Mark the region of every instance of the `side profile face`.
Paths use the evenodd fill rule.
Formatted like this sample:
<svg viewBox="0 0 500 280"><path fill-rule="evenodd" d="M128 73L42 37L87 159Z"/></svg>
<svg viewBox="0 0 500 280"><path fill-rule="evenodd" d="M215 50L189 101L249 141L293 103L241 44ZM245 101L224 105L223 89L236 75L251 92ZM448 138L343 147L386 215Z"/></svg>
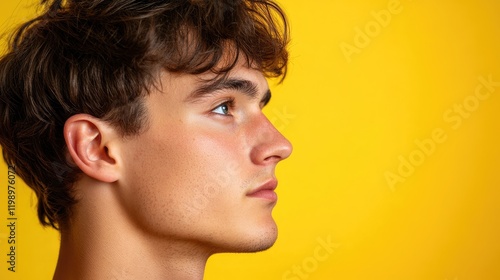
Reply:
<svg viewBox="0 0 500 280"><path fill-rule="evenodd" d="M160 82L144 100L149 120L144 131L136 136L125 138L119 163L124 171L117 182L121 206L132 224L151 235L181 241L196 241L212 253L232 251L257 251L267 249L276 241L277 228L271 214L278 198L272 190L276 185L275 170L277 163L289 156L292 150L291 145L273 126L262 112L263 107L270 97L267 81L260 71L247 67L246 63L239 62L222 83L210 88L207 80L212 74L196 75L162 73Z"/></svg>

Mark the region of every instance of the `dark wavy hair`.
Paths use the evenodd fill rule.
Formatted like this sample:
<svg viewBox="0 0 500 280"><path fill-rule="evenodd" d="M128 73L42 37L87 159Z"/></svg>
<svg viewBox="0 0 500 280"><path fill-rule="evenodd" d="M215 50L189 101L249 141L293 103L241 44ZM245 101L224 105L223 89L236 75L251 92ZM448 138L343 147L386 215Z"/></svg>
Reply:
<svg viewBox="0 0 500 280"><path fill-rule="evenodd" d="M15 165L17 173L35 192L38 198L38 216L41 223L59 229L64 228L69 222L72 207L76 201L72 193L72 186L82 172L67 160L67 151L63 133L64 122L74 114L85 113L104 120L117 127L123 136L139 134L147 121L143 99L161 71L196 74L212 71L220 78L234 67L238 59L245 58L248 66L256 67L268 77L285 78L288 57L287 47L289 31L286 18L281 8L272 0L92 0L43 0L41 15L21 25L11 36L8 50L0 60L0 144L3 148L3 156L8 165ZM229 52L231 59L226 59Z"/></svg>

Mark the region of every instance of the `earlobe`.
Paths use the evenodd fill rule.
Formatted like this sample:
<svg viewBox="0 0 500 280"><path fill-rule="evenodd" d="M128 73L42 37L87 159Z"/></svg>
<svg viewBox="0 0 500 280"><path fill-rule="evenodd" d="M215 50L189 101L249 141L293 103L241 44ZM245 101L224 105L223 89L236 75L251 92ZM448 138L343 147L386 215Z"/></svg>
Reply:
<svg viewBox="0 0 500 280"><path fill-rule="evenodd" d="M88 176L100 181L110 183L119 179L119 165L116 156L118 153L114 150L119 149L115 144L118 135L113 127L101 120L92 116L85 114L78 114L69 118L66 122L64 128L64 136L69 154L74 163Z"/></svg>

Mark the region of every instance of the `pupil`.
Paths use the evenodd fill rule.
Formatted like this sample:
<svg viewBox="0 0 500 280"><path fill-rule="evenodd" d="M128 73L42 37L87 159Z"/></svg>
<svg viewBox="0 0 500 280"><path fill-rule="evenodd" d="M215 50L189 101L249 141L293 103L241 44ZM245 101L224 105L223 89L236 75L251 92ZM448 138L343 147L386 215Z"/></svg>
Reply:
<svg viewBox="0 0 500 280"><path fill-rule="evenodd" d="M227 105L222 105L221 107L223 112L225 113L223 114L227 114L228 112L228 106Z"/></svg>

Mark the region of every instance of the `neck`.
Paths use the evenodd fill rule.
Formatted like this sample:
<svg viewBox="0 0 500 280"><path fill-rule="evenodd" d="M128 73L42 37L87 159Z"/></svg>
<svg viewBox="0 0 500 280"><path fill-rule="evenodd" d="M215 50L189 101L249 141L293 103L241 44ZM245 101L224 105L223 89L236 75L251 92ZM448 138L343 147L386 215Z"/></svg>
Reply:
<svg viewBox="0 0 500 280"><path fill-rule="evenodd" d="M142 231L127 219L127 215L117 207L113 207L116 197L111 192L112 188L101 188L95 185L87 188L81 199L75 206L70 224L61 230L61 243L58 262L54 276L54 280L65 279L175 279L188 280L202 280L206 262L210 255L209 251L192 242L180 240L170 240L166 237L158 236Z"/></svg>

